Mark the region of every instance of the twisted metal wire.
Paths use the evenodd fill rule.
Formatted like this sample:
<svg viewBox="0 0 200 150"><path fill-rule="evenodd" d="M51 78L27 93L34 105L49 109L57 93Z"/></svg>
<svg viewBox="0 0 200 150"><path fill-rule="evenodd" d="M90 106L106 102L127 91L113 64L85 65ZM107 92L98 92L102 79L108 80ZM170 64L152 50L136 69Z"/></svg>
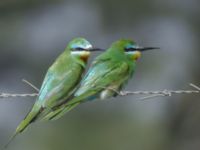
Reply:
<svg viewBox="0 0 200 150"><path fill-rule="evenodd" d="M189 85L195 89L193 90L170 90L164 89L166 90L150 91L121 91L119 92L113 89L110 90L112 90L118 94L119 96L134 95L149 95L140 99L145 99L160 96L172 96L174 94L199 94L200 92L200 87L194 84L190 83ZM26 80L23 79L22 81L32 87L37 93L29 93L21 94L15 93L17 94L7 93L0 93L0 98L7 98L12 97L10 98L21 97L34 97L38 96L39 89L35 86Z"/></svg>

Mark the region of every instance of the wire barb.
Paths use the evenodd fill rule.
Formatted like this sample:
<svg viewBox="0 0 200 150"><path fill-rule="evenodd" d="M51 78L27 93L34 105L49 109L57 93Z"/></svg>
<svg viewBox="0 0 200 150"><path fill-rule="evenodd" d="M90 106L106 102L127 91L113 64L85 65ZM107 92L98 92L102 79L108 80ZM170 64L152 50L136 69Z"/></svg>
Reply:
<svg viewBox="0 0 200 150"><path fill-rule="evenodd" d="M196 94L200 93L200 87L197 86L197 85L190 83L189 85L195 89L196 90L167 90L167 89L159 91L118 91L115 89L109 88L105 88L105 87L103 88L111 90L116 93L120 96L135 95L149 95L145 97L141 97L140 100L145 100L151 98L157 97L160 96L169 96L169 97L173 95L174 94Z"/></svg>
<svg viewBox="0 0 200 150"><path fill-rule="evenodd" d="M0 98L7 98L12 97L10 98L21 97L34 97L38 96L38 93L34 93L26 94L28 93L24 94L18 94L4 93L0 93ZM39 89L34 85L28 81L24 79L22 79L22 82L26 83L28 85L34 89L35 91L39 92Z"/></svg>
<svg viewBox="0 0 200 150"><path fill-rule="evenodd" d="M31 87L36 91L39 92L39 89L34 85L25 79L22 79L22 83L23 82L27 84Z"/></svg>

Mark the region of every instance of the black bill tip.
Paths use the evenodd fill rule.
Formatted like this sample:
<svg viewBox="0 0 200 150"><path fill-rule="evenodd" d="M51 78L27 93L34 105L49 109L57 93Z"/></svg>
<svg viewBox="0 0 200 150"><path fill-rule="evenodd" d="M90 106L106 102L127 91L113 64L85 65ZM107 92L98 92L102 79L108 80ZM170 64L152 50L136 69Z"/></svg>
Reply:
<svg viewBox="0 0 200 150"><path fill-rule="evenodd" d="M152 50L159 49L161 48L157 47L138 47L136 48L135 49L135 50L143 52L144 51Z"/></svg>

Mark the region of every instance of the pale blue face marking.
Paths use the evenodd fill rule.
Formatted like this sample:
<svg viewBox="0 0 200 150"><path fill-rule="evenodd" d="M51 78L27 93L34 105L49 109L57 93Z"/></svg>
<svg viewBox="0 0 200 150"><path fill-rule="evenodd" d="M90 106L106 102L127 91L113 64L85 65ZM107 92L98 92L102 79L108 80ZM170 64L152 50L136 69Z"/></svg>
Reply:
<svg viewBox="0 0 200 150"><path fill-rule="evenodd" d="M134 48L132 49L136 49L140 46L133 44L128 44L126 47L126 49L129 49Z"/></svg>

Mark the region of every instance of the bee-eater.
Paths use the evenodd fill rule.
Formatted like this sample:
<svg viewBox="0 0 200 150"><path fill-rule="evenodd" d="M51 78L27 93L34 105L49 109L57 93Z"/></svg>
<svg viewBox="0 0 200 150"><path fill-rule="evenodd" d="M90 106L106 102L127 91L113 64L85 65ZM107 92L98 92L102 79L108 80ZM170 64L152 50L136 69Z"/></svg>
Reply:
<svg viewBox="0 0 200 150"><path fill-rule="evenodd" d="M62 105L54 111L45 116L42 120L55 120L63 116L67 112L79 104L83 102L90 101L96 99L105 99L117 95L116 91L120 91L124 87L127 82L132 76L135 70L136 62L141 55L141 52L148 50L157 49L153 47L141 47L137 45L134 41L130 40L120 40L113 43L108 50L97 57L92 64L92 65L80 84L80 86L74 94L74 98L68 101L66 104Z"/></svg>
<svg viewBox="0 0 200 150"><path fill-rule="evenodd" d="M39 96L37 97L36 101L31 110L27 115L24 120L20 123L11 139L6 146L10 143L10 142L17 134L22 132L29 124L37 120L41 114L43 114L47 113L53 109L53 108L62 103L70 97L76 88L76 87L79 83L82 75L84 71L91 51L101 50L99 49L92 48L92 46L86 39L82 38L75 38L68 44L63 53L59 56L48 70L45 77L40 90L39 92Z"/></svg>

